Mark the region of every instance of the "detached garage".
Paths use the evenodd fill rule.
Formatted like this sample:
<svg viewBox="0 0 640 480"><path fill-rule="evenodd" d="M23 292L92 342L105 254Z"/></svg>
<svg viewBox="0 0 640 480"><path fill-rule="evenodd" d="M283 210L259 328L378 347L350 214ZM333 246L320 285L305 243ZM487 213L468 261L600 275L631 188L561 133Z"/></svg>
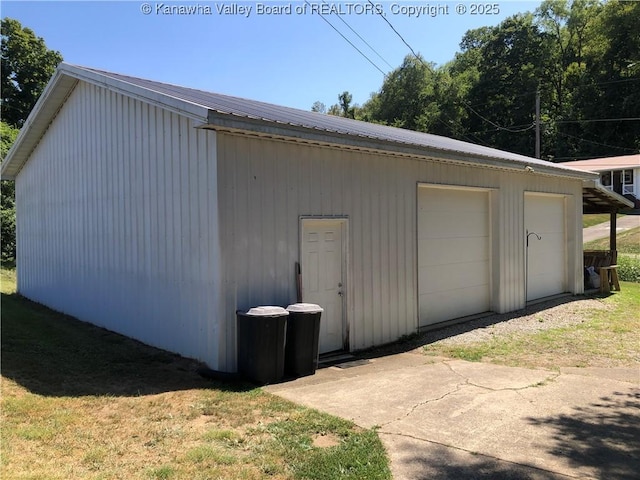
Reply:
<svg viewBox="0 0 640 480"><path fill-rule="evenodd" d="M22 295L73 316L207 363L212 369L236 370L236 311L260 305L286 305L297 300L298 292L295 265L300 264L302 301L323 305L320 352L355 350L385 343L439 323L487 311L506 312L522 308L530 300L565 292L582 293L582 184L597 175L551 163L442 137L252 101L62 63L40 99L2 165L2 178L16 180L18 289Z"/></svg>

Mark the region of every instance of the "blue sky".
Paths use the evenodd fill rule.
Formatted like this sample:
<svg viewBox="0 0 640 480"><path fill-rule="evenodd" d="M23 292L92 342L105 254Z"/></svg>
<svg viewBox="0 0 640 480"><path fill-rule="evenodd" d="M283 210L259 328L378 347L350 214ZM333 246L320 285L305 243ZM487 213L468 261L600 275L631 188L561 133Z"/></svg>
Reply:
<svg viewBox="0 0 640 480"><path fill-rule="evenodd" d="M378 66L373 66L302 0L246 2L195 0L181 2L148 0L92 1L30 1L2 0L1 16L15 18L45 40L49 48L60 51L66 62L217 92L309 110L316 99L328 105L337 103L337 95L346 90L352 93L354 102L361 104L382 85L383 75L378 69L388 72L399 65L410 50L386 22L375 13L365 11L371 5L365 0L334 2L327 0L309 0L309 4L324 4L323 8L343 11L342 16L330 12L323 16ZM541 2L525 0L506 0L484 3L466 1L432 2L406 0L378 2L372 0L411 47L430 61L440 65L452 59L465 32L470 29L497 24L505 18L518 12L533 11ZM189 6L195 14L167 14L165 7ZM345 20L374 49L375 53L339 19ZM266 14L265 7L281 7L282 13ZM236 13L219 13L218 8L230 8Z"/></svg>

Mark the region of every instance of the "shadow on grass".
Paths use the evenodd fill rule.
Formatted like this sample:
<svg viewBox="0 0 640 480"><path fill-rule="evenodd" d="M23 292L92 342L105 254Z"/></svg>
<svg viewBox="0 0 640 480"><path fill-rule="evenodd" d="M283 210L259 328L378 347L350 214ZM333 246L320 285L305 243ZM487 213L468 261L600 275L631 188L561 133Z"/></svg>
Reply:
<svg viewBox="0 0 640 480"><path fill-rule="evenodd" d="M591 467L598 472L597 478L616 480L637 479L640 471L640 390L636 388L630 393L617 392L585 407L574 408L573 413L541 418L529 418L531 425L550 427L554 433L549 437L552 442L548 445L549 453L567 459L571 465Z"/></svg>
<svg viewBox="0 0 640 480"><path fill-rule="evenodd" d="M196 362L165 351L148 346L124 336L103 329L51 310L16 294L2 294L1 355L1 372L4 377L13 380L33 393L48 396L73 396L96 395L131 396L148 395L171 391L199 388L213 388L231 391L246 391L256 387L242 382L221 382L204 379L196 372L202 365Z"/></svg>

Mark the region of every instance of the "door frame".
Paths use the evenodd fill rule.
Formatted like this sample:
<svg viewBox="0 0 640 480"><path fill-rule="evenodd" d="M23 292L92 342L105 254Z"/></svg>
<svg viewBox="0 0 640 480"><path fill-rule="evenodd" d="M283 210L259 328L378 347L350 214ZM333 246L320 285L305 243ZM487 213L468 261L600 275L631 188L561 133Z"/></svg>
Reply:
<svg viewBox="0 0 640 480"><path fill-rule="evenodd" d="M304 231L305 225L313 222L324 223L335 223L340 224L341 231L342 251L342 276L343 280L342 311L342 351L350 351L350 330L348 310L350 304L349 300L351 292L349 269L350 264L349 257L349 216L320 216L306 215L299 217L299 253L298 257L302 274L304 276L303 249ZM302 299L304 303L304 291L302 291Z"/></svg>

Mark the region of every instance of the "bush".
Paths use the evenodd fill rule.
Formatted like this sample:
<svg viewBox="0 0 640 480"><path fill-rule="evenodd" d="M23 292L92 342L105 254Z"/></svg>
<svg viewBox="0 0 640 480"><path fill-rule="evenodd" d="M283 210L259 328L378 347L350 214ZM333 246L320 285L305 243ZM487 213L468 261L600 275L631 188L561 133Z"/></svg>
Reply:
<svg viewBox="0 0 640 480"><path fill-rule="evenodd" d="M640 257L633 255L618 254L617 264L618 266L618 275L620 280L631 282L640 283Z"/></svg>

